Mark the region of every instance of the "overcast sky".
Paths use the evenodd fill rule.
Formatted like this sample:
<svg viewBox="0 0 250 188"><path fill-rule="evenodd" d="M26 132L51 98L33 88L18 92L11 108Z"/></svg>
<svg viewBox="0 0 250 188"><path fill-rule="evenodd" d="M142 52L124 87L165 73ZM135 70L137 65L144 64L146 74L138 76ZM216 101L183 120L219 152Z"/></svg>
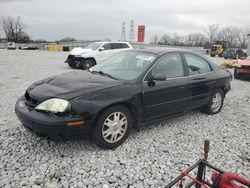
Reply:
<svg viewBox="0 0 250 188"><path fill-rule="evenodd" d="M165 33L175 33L184 34L194 32L203 32L205 27L211 24L230 25L236 25L242 27L250 24L250 0L159 0L0 0L0 17L9 16L21 16L22 20L26 26L26 32L34 39L56 40L66 36L73 37L79 39L100 39L109 38L115 40L119 40L121 36L121 32L122 22L125 21L126 25L126 36L129 37L129 27L131 18L135 21L135 34L137 29L138 24L146 24L146 37L148 41L154 34L161 35Z"/></svg>

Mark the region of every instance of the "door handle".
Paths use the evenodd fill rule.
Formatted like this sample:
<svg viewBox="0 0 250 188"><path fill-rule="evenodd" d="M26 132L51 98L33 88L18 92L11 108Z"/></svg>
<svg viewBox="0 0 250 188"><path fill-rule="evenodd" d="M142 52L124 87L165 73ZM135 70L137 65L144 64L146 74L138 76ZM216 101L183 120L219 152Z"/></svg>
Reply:
<svg viewBox="0 0 250 188"><path fill-rule="evenodd" d="M194 78L191 80L205 80L207 78Z"/></svg>

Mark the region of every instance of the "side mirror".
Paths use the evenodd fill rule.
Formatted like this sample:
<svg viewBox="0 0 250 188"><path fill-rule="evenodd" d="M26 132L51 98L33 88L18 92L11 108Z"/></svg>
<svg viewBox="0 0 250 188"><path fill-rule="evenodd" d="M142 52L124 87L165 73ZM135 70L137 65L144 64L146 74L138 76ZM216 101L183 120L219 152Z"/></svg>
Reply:
<svg viewBox="0 0 250 188"><path fill-rule="evenodd" d="M100 47L99 50L100 51L102 51L106 49L104 47Z"/></svg>
<svg viewBox="0 0 250 188"><path fill-rule="evenodd" d="M200 70L201 69L197 67L192 65L187 66L194 72L199 72Z"/></svg>
<svg viewBox="0 0 250 188"><path fill-rule="evenodd" d="M150 79L149 79L147 83L149 87L154 87L156 83L154 82L157 81L165 81L166 79L166 75L164 74L154 74L156 75L152 75Z"/></svg>
<svg viewBox="0 0 250 188"><path fill-rule="evenodd" d="M152 75L151 80L160 81L165 81L166 79L166 75L164 74L160 74L162 73L158 74Z"/></svg>

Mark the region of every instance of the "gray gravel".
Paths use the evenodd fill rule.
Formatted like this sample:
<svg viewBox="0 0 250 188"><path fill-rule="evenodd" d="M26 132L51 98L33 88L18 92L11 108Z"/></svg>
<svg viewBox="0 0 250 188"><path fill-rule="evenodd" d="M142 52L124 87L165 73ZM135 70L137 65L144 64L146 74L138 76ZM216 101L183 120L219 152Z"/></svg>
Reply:
<svg viewBox="0 0 250 188"><path fill-rule="evenodd" d="M139 131L133 130L127 141L121 146L113 151L102 150L87 140L75 141L52 142L43 138L38 138L25 131L16 117L14 111L14 106L18 97L22 95L27 87L35 81L59 73L71 71L63 62L68 54L61 52L27 51L14 51L0 50L0 107L1 111L0 116L0 187L31 187L35 188L44 187L101 187L105 188L112 187L163 187L182 171L202 157L204 139L211 139L211 150L209 154L209 161L217 167L237 173L245 177L250 177L250 85L249 81L232 80L232 89L226 97L222 112L213 116L204 115L198 111L193 111L175 118L170 119L158 125L152 125L143 128ZM223 60L216 58L218 63Z"/></svg>

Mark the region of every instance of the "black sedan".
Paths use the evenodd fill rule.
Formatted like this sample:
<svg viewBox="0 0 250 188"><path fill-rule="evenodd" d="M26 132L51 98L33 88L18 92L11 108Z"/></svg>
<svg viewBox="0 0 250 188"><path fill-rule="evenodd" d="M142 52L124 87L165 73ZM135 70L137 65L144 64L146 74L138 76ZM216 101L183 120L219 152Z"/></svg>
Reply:
<svg viewBox="0 0 250 188"><path fill-rule="evenodd" d="M188 110L199 108L204 112L208 114L215 114L221 111L226 93L231 89L231 73L220 69L214 64L203 57L193 53L184 51L167 51L133 50L119 53L93 67L87 71L75 71L51 77L37 82L30 86L22 97L18 99L15 109L17 115L24 126L29 130L38 134L51 137L61 135L65 135L77 133L90 135L98 146L105 148L114 148L119 146L125 141L129 134L130 130L134 127L138 128L144 124L162 120L167 117L179 114Z"/></svg>

